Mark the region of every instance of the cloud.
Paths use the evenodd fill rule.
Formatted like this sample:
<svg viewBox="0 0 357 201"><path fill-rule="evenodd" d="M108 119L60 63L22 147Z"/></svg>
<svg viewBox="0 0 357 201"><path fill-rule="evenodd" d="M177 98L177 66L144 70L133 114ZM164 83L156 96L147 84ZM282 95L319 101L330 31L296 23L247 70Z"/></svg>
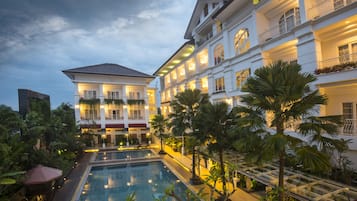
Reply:
<svg viewBox="0 0 357 201"><path fill-rule="evenodd" d="M52 107L56 107L62 102L73 102L73 85L70 81L61 71L65 69L102 63L117 63L151 75L184 42L183 35L191 13L186 10L193 9L194 1L180 0L158 0L152 1L144 0L126 1L126 5L121 1L108 0L113 4L106 4L93 0L85 0L72 1L68 0L54 1L54 6L46 1L38 0L33 4L29 4L21 10L22 4L18 3L18 12L7 8L0 9L0 24L3 28L0 32L0 41L2 45L0 49L0 85L5 87L3 93L10 96L0 99L0 104L6 104L17 109L17 88L26 88L49 94L51 98ZM85 10L79 8L82 2L87 2Z"/></svg>

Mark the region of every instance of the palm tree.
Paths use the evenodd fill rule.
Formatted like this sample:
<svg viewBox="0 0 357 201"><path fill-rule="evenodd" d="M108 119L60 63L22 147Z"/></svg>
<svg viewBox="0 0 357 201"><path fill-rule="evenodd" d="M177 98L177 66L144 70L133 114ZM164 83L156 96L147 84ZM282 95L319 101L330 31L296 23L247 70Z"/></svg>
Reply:
<svg viewBox="0 0 357 201"><path fill-rule="evenodd" d="M190 134L194 138L196 137L193 134L196 129L193 124L193 120L198 113L200 107L204 104L209 102L208 96L206 94L202 94L200 90L196 89L192 90L188 89L184 91L179 93L175 96L175 100L172 101L170 105L174 111L169 115L170 119L170 126L174 135L179 136L184 136ZM196 174L195 169L196 162L195 159L195 146L192 146L192 173L191 184L198 184L202 183L199 178ZM195 142L199 145L201 143L198 141Z"/></svg>
<svg viewBox="0 0 357 201"><path fill-rule="evenodd" d="M154 130L154 134L160 138L160 149L159 154L165 154L165 151L163 149L163 139L165 136L164 132L167 126L167 122L168 120L164 118L164 116L160 114L156 114L150 123L152 127Z"/></svg>
<svg viewBox="0 0 357 201"><path fill-rule="evenodd" d="M318 90L313 90L308 86L317 79L312 74L306 73L301 73L301 67L297 64L289 64L285 62L279 61L270 65L260 68L255 71L254 76L248 78L245 84L242 88L242 92L249 92L246 96L242 97L241 101L246 104L246 111L253 111L260 115L261 119L265 117L265 114L271 114L271 124L266 127L275 127L274 133L270 134L267 129L265 136L260 135L261 141L252 142L251 145L258 142L262 146L259 153L264 153L266 156L260 156L255 158L260 160L264 158L271 160L276 156L279 162L279 179L278 183L279 197L280 201L284 200L284 169L286 161L287 153L293 151L299 160L305 167L312 166L312 168L323 168L325 171L329 164L329 159L327 154L322 152L318 147L286 134L286 124L290 121L299 122L303 116L306 119L313 119L313 109L319 105L326 104L326 98L319 94ZM322 132L331 134L335 131L338 124L331 120L326 122L326 126L316 123L319 121L309 121L310 125L302 124L298 129L300 136L312 135L316 137L312 142L318 139L316 136L321 136ZM249 143L246 142L245 149L249 150ZM244 115L240 117L249 117Z"/></svg>
<svg viewBox="0 0 357 201"><path fill-rule="evenodd" d="M199 114L196 119L195 123L200 130L201 135L203 136L208 143L208 149L210 152L214 152L218 154L219 161L220 179L222 182L223 195L222 199L227 201L229 194L226 184L227 183L224 160L223 156L225 151L232 148L232 143L235 139L234 133L229 132L233 125L233 111L229 112L228 104L224 102L214 103L216 104L208 103L201 107Z"/></svg>

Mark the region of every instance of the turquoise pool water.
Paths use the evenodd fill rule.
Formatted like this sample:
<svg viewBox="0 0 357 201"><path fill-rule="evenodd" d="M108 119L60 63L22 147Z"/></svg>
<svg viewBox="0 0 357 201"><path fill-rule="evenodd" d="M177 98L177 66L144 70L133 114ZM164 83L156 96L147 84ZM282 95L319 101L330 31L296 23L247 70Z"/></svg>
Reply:
<svg viewBox="0 0 357 201"><path fill-rule="evenodd" d="M98 152L96 157L95 161L114 160L132 159L139 158L149 158L155 154L149 149L144 149L142 150L121 151L103 152Z"/></svg>
<svg viewBox="0 0 357 201"><path fill-rule="evenodd" d="M104 166L92 167L86 182L83 187L79 200L82 201L124 201L129 194L135 192L136 198L137 201L149 201L162 197L167 187L174 184L175 192L179 197L184 198L187 187L160 161L156 161L154 162L146 162L131 164L123 164L108 166ZM175 200L171 198L167 200Z"/></svg>

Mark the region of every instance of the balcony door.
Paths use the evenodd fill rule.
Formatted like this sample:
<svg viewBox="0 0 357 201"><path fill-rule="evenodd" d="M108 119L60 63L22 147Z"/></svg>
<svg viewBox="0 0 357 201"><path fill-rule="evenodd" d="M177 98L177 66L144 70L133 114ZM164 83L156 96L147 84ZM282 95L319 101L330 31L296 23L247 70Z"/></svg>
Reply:
<svg viewBox="0 0 357 201"><path fill-rule="evenodd" d="M345 102L343 103L342 104L342 115L344 123L343 128L343 132L348 134L352 134L356 125L356 115L357 103L353 109L354 102Z"/></svg>

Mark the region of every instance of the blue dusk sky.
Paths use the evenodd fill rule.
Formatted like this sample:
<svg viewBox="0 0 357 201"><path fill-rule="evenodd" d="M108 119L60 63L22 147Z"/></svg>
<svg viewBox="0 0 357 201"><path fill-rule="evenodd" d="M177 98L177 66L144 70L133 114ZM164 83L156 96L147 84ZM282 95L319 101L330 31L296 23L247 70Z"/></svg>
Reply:
<svg viewBox="0 0 357 201"><path fill-rule="evenodd" d="M0 82L1 90L0 103L9 106L14 110L18 110L18 96L17 92L18 88L28 89L50 95L52 108L59 106L62 102L73 104L74 98L74 86L68 77L63 74L62 70L79 67L104 63L115 63L152 75L184 42L184 34L196 2L196 0L0 0Z"/></svg>

